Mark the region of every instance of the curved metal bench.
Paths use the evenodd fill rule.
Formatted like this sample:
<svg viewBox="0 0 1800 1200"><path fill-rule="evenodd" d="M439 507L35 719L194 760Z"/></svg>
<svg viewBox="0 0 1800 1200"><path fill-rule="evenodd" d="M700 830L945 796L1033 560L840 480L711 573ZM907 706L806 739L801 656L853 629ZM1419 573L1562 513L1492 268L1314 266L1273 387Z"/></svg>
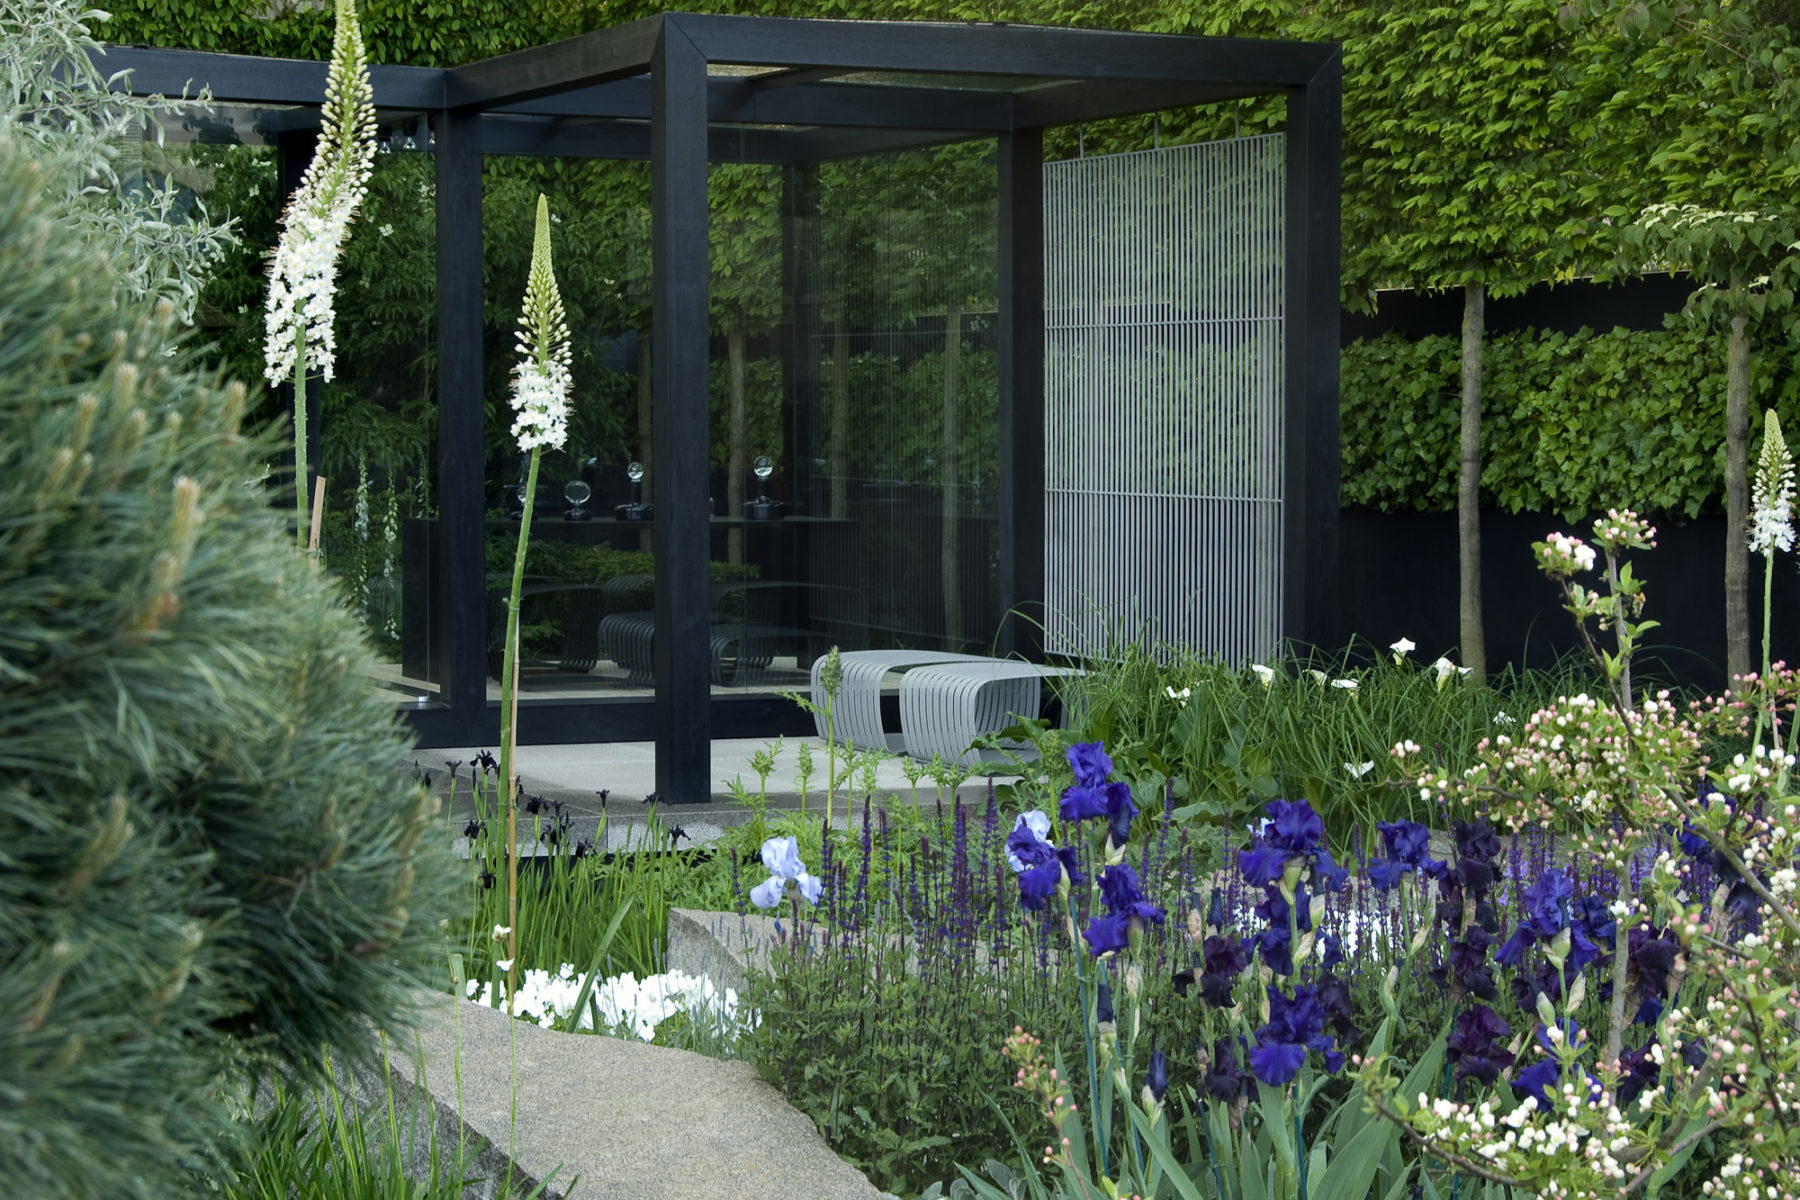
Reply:
<svg viewBox="0 0 1800 1200"><path fill-rule="evenodd" d="M1018 661L988 659L972 663L958 662L919 666L902 677L899 693L904 750L910 756L927 760L938 754L944 762L963 764L1004 759L998 751L972 749L971 744L978 736L998 731L1013 723L1013 714L1034 718L1039 714L1043 679L1085 674L1078 668L1052 667Z"/></svg>
<svg viewBox="0 0 1800 1200"><path fill-rule="evenodd" d="M942 651L910 650L872 650L864 651L840 651L843 679L832 705L832 734L836 739L861 749L896 751L903 749L903 734L886 730L881 713L882 690L888 675L929 664L997 661L980 656ZM811 700L816 709L815 722L819 738L827 738L827 725L824 713L827 698L819 677L826 661L822 656L813 662L811 672Z"/></svg>

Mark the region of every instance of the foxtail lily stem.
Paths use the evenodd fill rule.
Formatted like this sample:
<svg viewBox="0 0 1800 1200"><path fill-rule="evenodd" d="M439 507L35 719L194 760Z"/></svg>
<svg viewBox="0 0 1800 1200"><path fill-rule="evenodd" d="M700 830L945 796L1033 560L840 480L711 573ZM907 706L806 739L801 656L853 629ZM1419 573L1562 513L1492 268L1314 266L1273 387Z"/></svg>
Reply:
<svg viewBox="0 0 1800 1200"><path fill-rule="evenodd" d="M507 621L501 678L502 694L501 778L505 791L509 852L508 875L508 969L507 992L509 1016L513 1010L517 964L518 920L518 784L514 768L517 722L517 684L520 658L519 623L522 586L542 450L534 446L531 453L521 512L519 533L507 610Z"/></svg>

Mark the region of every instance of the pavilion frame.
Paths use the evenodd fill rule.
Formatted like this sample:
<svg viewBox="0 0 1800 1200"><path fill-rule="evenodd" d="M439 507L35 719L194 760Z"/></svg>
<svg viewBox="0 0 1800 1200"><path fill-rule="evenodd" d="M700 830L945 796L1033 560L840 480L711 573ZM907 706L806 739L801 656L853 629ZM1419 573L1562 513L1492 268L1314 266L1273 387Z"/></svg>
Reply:
<svg viewBox="0 0 1800 1200"><path fill-rule="evenodd" d="M595 729L595 702L522 708L523 740L565 741L651 735L656 747L656 794L667 802L700 801L711 795L710 742L715 733L751 734L757 708L711 699L708 672L708 163L738 161L792 165L991 135L997 140L998 264L999 607L1003 613L1042 611L1044 519L1042 164L1044 128L1267 94L1286 95L1287 185L1283 638L1303 645L1335 643L1337 607L1339 226L1342 64L1338 45L969 23L868 22L668 13L455 68L371 67L376 107L426 114L436 151L439 534L433 626L444 705L410 715L423 741L441 745L491 742L499 719L486 695L481 170L486 153L649 159L652 173L653 447L657 476L654 703L633 716L608 703L608 730ZM325 93L326 63L112 46L100 64L107 73L128 69L131 92L181 94L204 84L217 105L318 107ZM1002 633L1002 650L1028 649L1014 619ZM757 74L710 74L711 64L763 69Z"/></svg>

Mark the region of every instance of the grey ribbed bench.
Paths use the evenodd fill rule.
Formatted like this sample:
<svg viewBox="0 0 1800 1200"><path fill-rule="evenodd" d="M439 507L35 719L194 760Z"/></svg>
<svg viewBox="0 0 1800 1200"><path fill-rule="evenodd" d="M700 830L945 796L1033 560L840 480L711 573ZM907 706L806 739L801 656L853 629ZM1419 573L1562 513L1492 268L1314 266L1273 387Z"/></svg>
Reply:
<svg viewBox="0 0 1800 1200"><path fill-rule="evenodd" d="M843 679L832 705L831 737L861 749L896 751L903 749L903 734L886 730L881 713L882 690L888 675L933 663L997 661L979 656L940 651L906 650L840 651ZM815 709L816 730L822 739L829 735L824 713L827 698L820 679L826 657L815 659L811 671L811 699Z"/></svg>
<svg viewBox="0 0 1800 1200"><path fill-rule="evenodd" d="M971 749L971 743L979 736L1007 728L1014 714L1034 718L1039 714L1043 679L1084 675L1080 669L1045 666L1013 660L987 660L972 662L949 662L917 666L901 678L899 694L904 751L911 757L928 760L937 754L944 762L961 764L1001 760L1004 756L998 751Z"/></svg>

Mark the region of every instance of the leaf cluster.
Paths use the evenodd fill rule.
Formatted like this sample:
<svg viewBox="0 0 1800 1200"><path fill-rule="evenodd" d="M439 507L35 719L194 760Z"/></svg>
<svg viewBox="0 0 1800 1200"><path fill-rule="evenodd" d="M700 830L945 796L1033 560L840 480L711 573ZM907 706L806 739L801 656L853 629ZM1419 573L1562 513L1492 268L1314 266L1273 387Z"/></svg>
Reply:
<svg viewBox="0 0 1800 1200"><path fill-rule="evenodd" d="M1724 340L1698 323L1679 321L1664 330L1561 333L1531 330L1489 338L1484 348L1483 504L1516 512L1555 510L1573 517L1632 503L1648 514L1697 517L1720 509L1726 376ZM1341 361L1342 504L1383 510L1446 511L1455 508L1460 344L1452 335L1411 340L1390 333L1346 346ZM1791 418L1800 412L1800 374L1781 356L1765 355L1752 362L1751 403Z"/></svg>

